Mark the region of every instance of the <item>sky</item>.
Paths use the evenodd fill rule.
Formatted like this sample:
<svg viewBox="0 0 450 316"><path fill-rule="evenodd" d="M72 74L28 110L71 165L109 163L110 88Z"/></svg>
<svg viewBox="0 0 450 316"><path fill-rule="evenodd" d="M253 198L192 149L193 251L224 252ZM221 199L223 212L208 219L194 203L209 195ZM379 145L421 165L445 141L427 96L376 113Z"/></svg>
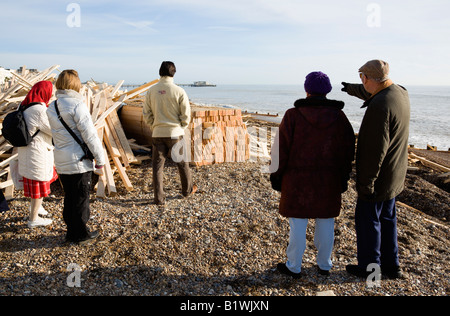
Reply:
<svg viewBox="0 0 450 316"><path fill-rule="evenodd" d="M0 2L0 66L15 69L23 65L41 70L59 64L61 69L76 69L83 81L91 79L114 84L123 79L126 84L138 84L158 79L161 62L169 59L177 65L176 83L191 83L195 81L206 81L217 84L303 84L306 75L313 71L324 71L335 85L343 81L359 82L358 70L367 60L380 59L389 62L393 81L405 85L450 85L450 0L392 0L388 1L342 0L182 0L72 1L50 0L45 1L17 0Z"/></svg>

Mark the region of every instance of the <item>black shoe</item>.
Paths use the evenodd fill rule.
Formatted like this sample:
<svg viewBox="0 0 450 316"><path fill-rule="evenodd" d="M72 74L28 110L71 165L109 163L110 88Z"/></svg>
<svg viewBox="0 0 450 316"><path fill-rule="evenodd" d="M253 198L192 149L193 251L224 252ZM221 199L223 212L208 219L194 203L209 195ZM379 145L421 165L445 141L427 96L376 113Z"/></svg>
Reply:
<svg viewBox="0 0 450 316"><path fill-rule="evenodd" d="M295 279L299 279L301 277L301 273L295 273L291 271L286 267L285 263L278 263L277 268L278 271L283 274L293 277Z"/></svg>
<svg viewBox="0 0 450 316"><path fill-rule="evenodd" d="M400 268L400 267L395 266L397 267L389 268L383 268L382 266L381 271L382 275L387 278L390 279L394 280L395 279L403 279L404 277L404 276Z"/></svg>
<svg viewBox="0 0 450 316"><path fill-rule="evenodd" d="M328 276L330 275L330 271L328 270L322 270L321 268L317 267L318 268L318 272L319 274L324 276Z"/></svg>
<svg viewBox="0 0 450 316"><path fill-rule="evenodd" d="M371 273L372 272L368 272L364 269L357 265L347 265L346 267L346 271L351 274L358 277L363 278L367 278Z"/></svg>
<svg viewBox="0 0 450 316"><path fill-rule="evenodd" d="M84 245L87 244L91 242L99 236L99 232L97 231L93 231L95 232L90 232L87 237L83 239L78 241L79 246L80 245Z"/></svg>

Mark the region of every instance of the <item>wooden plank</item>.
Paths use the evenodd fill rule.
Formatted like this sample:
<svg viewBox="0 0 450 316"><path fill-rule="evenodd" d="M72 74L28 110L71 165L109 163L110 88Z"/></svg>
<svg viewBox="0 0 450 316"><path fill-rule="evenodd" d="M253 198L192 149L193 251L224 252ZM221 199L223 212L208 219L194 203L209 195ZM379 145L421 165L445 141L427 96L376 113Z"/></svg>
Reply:
<svg viewBox="0 0 450 316"><path fill-rule="evenodd" d="M23 65L21 71L21 75L25 77L26 76L27 76L29 72L27 68L26 69L26 65Z"/></svg>
<svg viewBox="0 0 450 316"><path fill-rule="evenodd" d="M13 186L14 184L12 179L8 180L4 182L0 183L0 189L4 189L8 187Z"/></svg>
<svg viewBox="0 0 450 316"><path fill-rule="evenodd" d="M114 179L113 174L109 160L110 159L106 159L106 162L104 168L105 169L104 172L106 180L106 187L108 192L110 196L113 196L117 194L117 191ZM108 157L106 148L103 146L105 157Z"/></svg>
<svg viewBox="0 0 450 316"><path fill-rule="evenodd" d="M438 178L442 179L444 180L442 180L444 184L446 184L450 182L450 172L448 172L443 174L442 174L438 176ZM444 179L445 178L447 179Z"/></svg>
<svg viewBox="0 0 450 316"><path fill-rule="evenodd" d="M99 176L98 181L95 187L96 192L96 196L100 198L105 198L106 196L105 190L106 188L106 176L104 171L105 167L101 168L103 169L96 169L95 168L94 173ZM98 129L97 128L97 132L100 140L102 140L104 135L104 128L102 127ZM107 159L107 157L104 158Z"/></svg>
<svg viewBox="0 0 450 316"><path fill-rule="evenodd" d="M104 127L99 127L101 128L97 128L97 134L100 140L103 140L104 131Z"/></svg>
<svg viewBox="0 0 450 316"><path fill-rule="evenodd" d="M100 198L106 198L106 176L104 171L101 175L99 175L98 181L96 185L96 196Z"/></svg>
<svg viewBox="0 0 450 316"><path fill-rule="evenodd" d="M101 125L105 124L105 119L109 114L117 109L127 98L127 96L126 95L122 95L119 100L119 101L115 103L111 106L102 114L101 115L94 124L97 127Z"/></svg>
<svg viewBox="0 0 450 316"><path fill-rule="evenodd" d="M108 126L110 135L112 136L112 138L118 149L123 162L126 168L128 168L130 164L130 163L123 147L118 136L114 127L114 125L109 116L108 116L105 121L106 121L106 125L104 126Z"/></svg>
<svg viewBox="0 0 450 316"><path fill-rule="evenodd" d="M151 158L151 156L147 156L148 155L144 156L137 156L136 158L137 160L138 161L133 164L138 164L142 163L142 161L146 160L150 160Z"/></svg>
<svg viewBox="0 0 450 316"><path fill-rule="evenodd" d="M130 143L130 147L133 149L139 150L137 149L139 149L147 151L149 151L150 153L151 149L152 148L144 146L134 143ZM137 157L136 158L137 160Z"/></svg>
<svg viewBox="0 0 450 316"><path fill-rule="evenodd" d="M126 171L119 158L118 157L114 157L112 158L114 163L117 168L119 175L123 182L127 191L131 191L133 190L133 186L126 173Z"/></svg>
<svg viewBox="0 0 450 316"><path fill-rule="evenodd" d="M111 133L111 131L107 123L104 127L104 131L103 138L105 145L106 143L106 148L107 148L112 158L113 157L121 157L121 154L116 143L116 142Z"/></svg>
<svg viewBox="0 0 450 316"><path fill-rule="evenodd" d="M0 153L2 154L7 151L11 149L12 147L13 149L13 146L7 142L6 141L3 137L0 137L1 140L4 141L0 146Z"/></svg>
<svg viewBox="0 0 450 316"><path fill-rule="evenodd" d="M13 184L5 188L5 190L4 195L6 200L8 201L14 198L14 188L15 190L14 182ZM11 171L10 173L10 168L8 165L8 172L7 181L13 181L12 178Z"/></svg>
<svg viewBox="0 0 450 316"><path fill-rule="evenodd" d="M6 99L10 97L12 93L14 93L22 88L22 85L20 83L16 83L16 84L12 86L9 90L6 91L0 99L0 103L4 101Z"/></svg>
<svg viewBox="0 0 450 316"><path fill-rule="evenodd" d="M93 102L91 114L92 121L95 122L99 114L99 105L103 95L103 91L99 91L101 92L97 92L93 97Z"/></svg>
<svg viewBox="0 0 450 316"><path fill-rule="evenodd" d="M85 102L90 114L92 111L92 101L93 93L92 89L88 88L87 87L87 92L85 94Z"/></svg>
<svg viewBox="0 0 450 316"><path fill-rule="evenodd" d="M0 164L0 168L2 168L10 163L10 161L11 161L17 158L18 157L18 153L17 153L13 155L12 155L7 159L3 160Z"/></svg>
<svg viewBox="0 0 450 316"><path fill-rule="evenodd" d="M30 82L21 76L15 73L16 72L11 72L12 75L17 79L19 84L21 84L24 88L31 89L33 85L34 84Z"/></svg>
<svg viewBox="0 0 450 316"><path fill-rule="evenodd" d="M444 225L435 221L429 220L431 219L426 218L427 215L424 213L406 204L399 201L395 201L397 205L405 208L421 216L422 219L427 222L441 227L447 228L448 227Z"/></svg>
<svg viewBox="0 0 450 316"><path fill-rule="evenodd" d="M111 94L112 97L114 97L114 96L118 91L123 84L124 82L124 80L120 80L116 85L112 91Z"/></svg>
<svg viewBox="0 0 450 316"><path fill-rule="evenodd" d="M106 111L108 101L107 98L105 91L101 91L98 98L99 98L97 106L93 108L92 117L94 122L97 120L98 116L105 112L105 109Z"/></svg>
<svg viewBox="0 0 450 316"><path fill-rule="evenodd" d="M107 117L107 121L110 125L111 130L114 137L114 133L113 128L115 131L115 135L117 135L118 139L116 142L119 147L119 151L121 146L124 152L125 156L121 158L128 160L126 164L124 160L124 163L128 169L129 163L135 162L134 161L136 160L133 153L131 148L128 142L128 140L124 131L121 123L116 111L114 111L110 113L111 114Z"/></svg>
<svg viewBox="0 0 450 316"><path fill-rule="evenodd" d="M413 153L410 153L409 156L410 157L414 159L417 159L426 166L427 166L435 170L441 171L444 172L450 172L450 168L448 168L444 166L431 161L425 158L419 156Z"/></svg>
<svg viewBox="0 0 450 316"><path fill-rule="evenodd" d="M50 78L54 77L54 74L52 74L53 71L58 69L61 66L59 65L54 65L50 67L41 72L33 79L35 84L37 81L47 80Z"/></svg>
<svg viewBox="0 0 450 316"><path fill-rule="evenodd" d="M10 103L14 103L16 102L20 103L24 100L26 96L21 96L19 97L15 97L9 98L4 101L6 101Z"/></svg>
<svg viewBox="0 0 450 316"><path fill-rule="evenodd" d="M130 99L146 91L153 85L159 82L159 79L153 81L143 85L124 94L120 96L114 98L113 101L118 101L121 96L125 95Z"/></svg>

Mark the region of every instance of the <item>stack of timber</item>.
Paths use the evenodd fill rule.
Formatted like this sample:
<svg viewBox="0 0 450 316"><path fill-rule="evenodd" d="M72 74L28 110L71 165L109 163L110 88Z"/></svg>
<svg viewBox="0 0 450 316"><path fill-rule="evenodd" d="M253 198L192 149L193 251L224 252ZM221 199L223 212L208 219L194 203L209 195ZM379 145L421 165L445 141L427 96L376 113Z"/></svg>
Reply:
<svg viewBox="0 0 450 316"><path fill-rule="evenodd" d="M209 110L194 110L192 114L191 122L185 134L191 139L191 150L192 164L196 166L210 165L214 163L235 162L244 162L250 158L250 140L247 128L242 119L242 114L240 109L213 109Z"/></svg>
<svg viewBox="0 0 450 316"><path fill-rule="evenodd" d="M247 127L243 121L241 110L237 109L215 108L197 107L191 103L191 122L186 130L184 148L190 149L189 155L184 157L194 166L200 166L228 162L243 162L249 159L250 155L249 142L250 142ZM135 139L142 145L150 147L152 134L148 125L144 122L142 110L142 101L135 104L130 104L122 107L120 113L120 118L124 129L128 137Z"/></svg>
<svg viewBox="0 0 450 316"><path fill-rule="evenodd" d="M84 97L100 139L102 140L107 163L103 169L98 172L99 178L95 189L97 197L113 196L117 193L116 182L113 174L117 172L125 188L129 191L133 190L133 186L128 177L126 171L134 163L141 162L134 154L132 148L133 144L127 138L116 111L125 101L134 99L144 93L159 80L155 80L130 91L121 91L120 89L124 81L119 81L114 87L105 83L99 84L92 80L82 85L81 93ZM33 85L38 82L44 80L54 81L56 77L55 71L61 66L55 65L41 72L30 74L22 67L22 74L13 74L14 78L9 82L0 86L0 122L3 122L4 117L19 106ZM0 135L0 154L4 160L0 163L0 175L6 176L6 181L0 183L0 189L5 189L5 196L8 200L13 198L14 186L10 169L10 162L17 158L16 150Z"/></svg>

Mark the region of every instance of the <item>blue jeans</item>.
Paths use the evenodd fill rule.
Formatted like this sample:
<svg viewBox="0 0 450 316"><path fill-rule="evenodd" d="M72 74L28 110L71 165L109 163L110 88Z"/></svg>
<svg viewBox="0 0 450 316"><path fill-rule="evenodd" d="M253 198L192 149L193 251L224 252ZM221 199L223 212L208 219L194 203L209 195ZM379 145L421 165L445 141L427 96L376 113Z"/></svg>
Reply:
<svg viewBox="0 0 450 316"><path fill-rule="evenodd" d="M357 238L357 253L358 265L365 270L368 264L375 263L382 267L389 268L399 267L397 233L397 223L395 202L395 198L391 200L380 202L370 202L358 199L355 214L355 222Z"/></svg>
<svg viewBox="0 0 450 316"><path fill-rule="evenodd" d="M289 218L290 232L289 244L287 250L287 254L288 260L286 264L289 270L295 273L301 273L302 260L304 252L306 248L306 230L309 219ZM316 260L320 269L328 271L332 268L331 256L334 243L334 218L327 219L315 219L315 228L314 243L318 251Z"/></svg>

